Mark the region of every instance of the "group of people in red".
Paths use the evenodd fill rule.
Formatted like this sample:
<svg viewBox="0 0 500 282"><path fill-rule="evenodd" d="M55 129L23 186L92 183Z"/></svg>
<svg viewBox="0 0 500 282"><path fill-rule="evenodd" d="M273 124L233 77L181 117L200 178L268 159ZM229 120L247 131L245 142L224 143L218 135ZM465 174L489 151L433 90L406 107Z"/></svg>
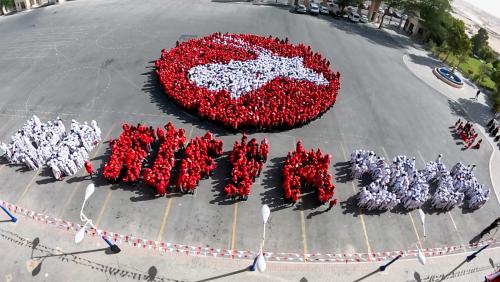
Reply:
<svg viewBox="0 0 500 282"><path fill-rule="evenodd" d="M331 154L323 154L319 147L316 152L312 149L308 152L304 150L301 141L298 141L295 151L289 153L282 169L284 196L285 202L294 205L299 199L302 189L315 189L317 196L317 200L319 204L329 203L329 208L337 204L337 200L333 198L335 191L335 185L331 183L332 176L328 171L331 159Z"/></svg>
<svg viewBox="0 0 500 282"><path fill-rule="evenodd" d="M216 167L214 159L222 155L223 151L223 140L215 139L209 131L202 138L197 137L191 140L185 150L181 163L177 181L177 187L184 193L189 193L194 194L199 181L203 178L208 178Z"/></svg>
<svg viewBox="0 0 500 282"><path fill-rule="evenodd" d="M111 156L108 162L104 164L103 176L107 181L116 182L120 180L124 182L131 183L138 181L140 177L143 163L148 154L151 150L151 145L155 140L155 133L152 127L147 127L141 124L135 126L124 123L122 126L123 131L117 139L110 141L111 152Z"/></svg>
<svg viewBox="0 0 500 282"><path fill-rule="evenodd" d="M175 155L179 150L183 149L186 142L185 130L181 127L178 131L170 121L164 128L166 132L162 128L157 128L156 133L160 144L156 158L151 168L145 168L142 175L145 183L155 188L157 193L162 196L166 194L170 183L172 169L175 167Z"/></svg>
<svg viewBox="0 0 500 282"><path fill-rule="evenodd" d="M475 149L479 149L481 145L483 139L479 139L475 145L473 145L476 140L478 136L478 134L473 127L472 123L468 121L464 124L462 120L459 118L455 124L455 129L457 133L463 141L464 143L464 149L467 149L471 147Z"/></svg>
<svg viewBox="0 0 500 282"><path fill-rule="evenodd" d="M335 102L340 86L340 74L334 72L329 68L330 64L322 55L313 52L310 47L302 44L293 45L286 40L270 37L264 37L247 34L227 34L215 33L206 37L194 39L179 44L174 48L168 51L162 49L160 58L155 62L156 72L167 95L178 104L185 109L193 112L204 118L218 122L227 127L236 129L253 128L265 129L278 128L287 128L307 123L329 109ZM275 54L288 58L301 57L306 67L320 73L329 83L325 85L318 85L306 80L287 79L279 77L265 84L258 89L249 92L238 98L232 98L227 90L213 91L196 85L188 78L188 71L196 66L217 63L227 64L231 61L240 61L251 60L257 57L255 51L243 49L233 45L223 43L228 36L234 39L239 40L257 48L263 48Z"/></svg>
<svg viewBox="0 0 500 282"><path fill-rule="evenodd" d="M260 176L264 163L266 162L269 151L269 142L264 138L259 144L255 138L252 138L249 142L247 135L243 134L241 142L235 141L232 152L231 153L229 159L232 166L231 175L231 181L224 189L226 196L235 200L237 196L241 200L247 201L251 186L254 182L256 177Z"/></svg>

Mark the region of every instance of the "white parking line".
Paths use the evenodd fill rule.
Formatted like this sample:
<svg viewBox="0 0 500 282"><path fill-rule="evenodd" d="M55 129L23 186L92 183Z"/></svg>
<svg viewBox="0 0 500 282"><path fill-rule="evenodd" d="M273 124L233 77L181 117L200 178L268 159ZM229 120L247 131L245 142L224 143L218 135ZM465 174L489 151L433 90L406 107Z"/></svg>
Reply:
<svg viewBox="0 0 500 282"><path fill-rule="evenodd" d="M425 167L426 162L424 157L423 156L420 151L417 151L418 154L424 165Z"/></svg>
<svg viewBox="0 0 500 282"><path fill-rule="evenodd" d="M383 151L387 161L391 160L390 159L388 154L383 146L381 146L381 147Z"/></svg>

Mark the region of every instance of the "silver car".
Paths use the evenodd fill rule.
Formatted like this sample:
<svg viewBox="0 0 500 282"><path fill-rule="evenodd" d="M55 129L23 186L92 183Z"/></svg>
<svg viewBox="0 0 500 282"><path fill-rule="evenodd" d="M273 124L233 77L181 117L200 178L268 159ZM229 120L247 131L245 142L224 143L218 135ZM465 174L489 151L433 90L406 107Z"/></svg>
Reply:
<svg viewBox="0 0 500 282"><path fill-rule="evenodd" d="M360 17L358 13L354 12L351 12L349 15L349 20L355 23L358 23L360 21Z"/></svg>
<svg viewBox="0 0 500 282"><path fill-rule="evenodd" d="M320 8L320 13L323 14L329 14L329 8L326 6L321 5Z"/></svg>
<svg viewBox="0 0 500 282"><path fill-rule="evenodd" d="M301 4L300 4L296 6L295 9L296 12L299 13L303 14L307 13L307 11L305 5Z"/></svg>
<svg viewBox="0 0 500 282"><path fill-rule="evenodd" d="M311 2L309 5L309 13L313 15L318 15L320 11L319 9L319 5L315 3Z"/></svg>

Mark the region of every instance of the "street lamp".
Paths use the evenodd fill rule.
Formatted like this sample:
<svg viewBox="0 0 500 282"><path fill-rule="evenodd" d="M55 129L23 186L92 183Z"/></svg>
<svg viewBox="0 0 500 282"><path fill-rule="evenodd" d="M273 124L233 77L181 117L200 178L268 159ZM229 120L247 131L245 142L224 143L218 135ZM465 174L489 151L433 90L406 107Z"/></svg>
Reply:
<svg viewBox="0 0 500 282"><path fill-rule="evenodd" d="M263 253L263 249L265 241L266 224L269 218L270 214L270 210L268 206L267 205L263 205L261 209L261 213L263 222L263 234L262 241L260 245L259 253L258 254L255 258L253 263L250 267L250 271L255 271L256 269L260 272L264 272L265 271L267 266Z"/></svg>
<svg viewBox="0 0 500 282"><path fill-rule="evenodd" d="M85 233L87 225L89 225L96 230L100 234L98 234L108 245L113 253L118 253L121 251L119 247L115 244L112 244L106 237L101 235L100 232L95 226L92 222L92 220L87 217L83 212L83 210L87 201L94 192L95 190L95 185L92 183L87 186L84 199L80 213L80 217L81 221L85 222L85 223L75 236L75 243L79 243L83 240Z"/></svg>
<svg viewBox="0 0 500 282"><path fill-rule="evenodd" d="M11 221L15 223L16 221L17 223L17 218L12 215L8 210L9 209L7 209L1 205L0 204L0 208L10 217Z"/></svg>
<svg viewBox="0 0 500 282"><path fill-rule="evenodd" d="M422 251L419 248L418 250L418 245L417 247L418 251L417 254L417 258L419 262L423 265L427 264L426 263L426 258Z"/></svg>

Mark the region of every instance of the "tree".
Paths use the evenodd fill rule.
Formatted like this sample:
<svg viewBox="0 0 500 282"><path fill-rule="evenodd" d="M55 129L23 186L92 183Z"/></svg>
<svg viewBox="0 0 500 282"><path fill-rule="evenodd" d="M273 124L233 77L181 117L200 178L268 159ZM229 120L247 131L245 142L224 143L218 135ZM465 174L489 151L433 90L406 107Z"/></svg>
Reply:
<svg viewBox="0 0 500 282"><path fill-rule="evenodd" d="M346 7L352 4L353 0L337 0L336 2L337 4L340 8L341 13L343 13L345 9L345 7Z"/></svg>
<svg viewBox="0 0 500 282"><path fill-rule="evenodd" d="M493 61L492 64L495 69L495 70L500 71L500 59L497 59Z"/></svg>
<svg viewBox="0 0 500 282"><path fill-rule="evenodd" d="M391 0L387 1L383 1L385 2L387 6L382 17L378 28L381 29L386 15L390 14L392 9L402 7L405 3L411 1L409 0Z"/></svg>
<svg viewBox="0 0 500 282"><path fill-rule="evenodd" d="M500 112L500 71L498 71L493 75L493 79L496 84L496 92L493 93L493 97L492 97L494 105L494 109L496 112Z"/></svg>
<svg viewBox="0 0 500 282"><path fill-rule="evenodd" d="M472 36L471 40L472 44L472 49L473 53L479 55L480 51L484 48L488 46L488 38L489 40L488 32L483 28L478 29L478 33L473 36Z"/></svg>
<svg viewBox="0 0 500 282"><path fill-rule="evenodd" d="M418 2L419 14L420 18L423 20L423 26L427 29L428 33L427 39L430 38L440 46L445 40L447 36L447 30L451 24L453 18L449 12L451 9L450 0L422 0Z"/></svg>
<svg viewBox="0 0 500 282"><path fill-rule="evenodd" d="M459 56L469 53L472 47L472 43L465 32L465 27L464 23L460 20L453 18L452 22L447 35L446 41L449 47L449 51L454 54Z"/></svg>
<svg viewBox="0 0 500 282"><path fill-rule="evenodd" d="M492 48L487 45L482 48L481 48L477 54L481 59L489 63L493 62L498 56Z"/></svg>
<svg viewBox="0 0 500 282"><path fill-rule="evenodd" d="M487 64L481 64L479 68L479 72L477 76L476 82L479 84L481 84L482 81L485 76L491 76L490 69Z"/></svg>
<svg viewBox="0 0 500 282"><path fill-rule="evenodd" d="M15 8L15 1L13 0L0 0L0 11L1 9L3 13L3 7L8 8L10 9Z"/></svg>

